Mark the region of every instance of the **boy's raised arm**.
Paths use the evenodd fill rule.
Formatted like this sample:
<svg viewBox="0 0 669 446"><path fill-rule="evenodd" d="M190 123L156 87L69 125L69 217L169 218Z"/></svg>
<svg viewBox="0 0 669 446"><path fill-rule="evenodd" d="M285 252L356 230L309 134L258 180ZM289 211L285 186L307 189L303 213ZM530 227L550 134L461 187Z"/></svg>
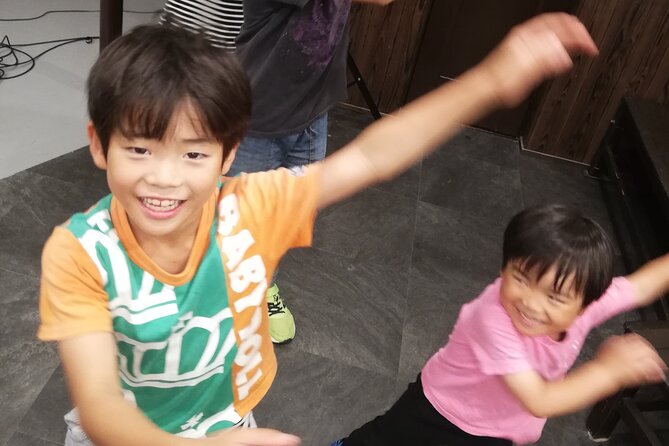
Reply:
<svg viewBox="0 0 669 446"><path fill-rule="evenodd" d="M579 54L596 55L597 48L583 25L576 17L561 13L554 13L535 17L513 29L500 45L481 63L464 74L456 82L451 82L412 102L391 117L384 118L369 127L347 146L314 167L322 169L319 208L340 200L371 184L393 178L437 148L458 130L458 125L473 122L498 106L511 107L518 104L544 79L566 71L572 66L571 55Z"/></svg>

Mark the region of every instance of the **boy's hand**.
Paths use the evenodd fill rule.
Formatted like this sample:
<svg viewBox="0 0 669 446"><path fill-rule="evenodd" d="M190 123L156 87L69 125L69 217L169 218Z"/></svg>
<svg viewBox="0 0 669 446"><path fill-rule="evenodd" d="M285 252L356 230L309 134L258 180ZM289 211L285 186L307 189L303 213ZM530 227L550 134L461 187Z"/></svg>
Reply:
<svg viewBox="0 0 669 446"><path fill-rule="evenodd" d="M235 428L222 431L203 441L212 446L298 446L301 442L300 438L293 435L283 433L279 431L271 429L253 428Z"/></svg>
<svg viewBox="0 0 669 446"><path fill-rule="evenodd" d="M608 339L601 345L594 361L605 369L620 387L633 387L649 383L660 382L664 380L667 366L647 340L636 334L628 334L621 336L614 336Z"/></svg>
<svg viewBox="0 0 669 446"><path fill-rule="evenodd" d="M571 56L581 54L593 56L599 53L596 46L583 24L574 16L563 13L550 13L537 16L513 28L503 41L481 64L482 71L492 77L492 85L497 91L500 106L512 107L518 105L539 83L548 78L567 71L573 65Z"/></svg>

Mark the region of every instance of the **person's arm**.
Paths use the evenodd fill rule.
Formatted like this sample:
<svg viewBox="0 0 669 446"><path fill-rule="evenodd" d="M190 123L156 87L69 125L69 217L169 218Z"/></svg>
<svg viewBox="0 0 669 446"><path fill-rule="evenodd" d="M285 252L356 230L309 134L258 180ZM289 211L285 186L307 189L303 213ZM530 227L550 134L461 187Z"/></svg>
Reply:
<svg viewBox="0 0 669 446"><path fill-rule="evenodd" d="M200 445L223 446L296 446L300 443L299 438L268 429L229 429L207 439L186 439L164 432L155 425L134 405L123 398L119 380L115 337L110 333L94 332L59 341L59 350L72 400L78 410L82 427L91 440L98 446L118 445L127 446L196 446Z"/></svg>
<svg viewBox="0 0 669 446"><path fill-rule="evenodd" d="M635 299L638 307L647 306L669 291L669 253L662 256L649 262L633 273L627 276L627 278L633 286Z"/></svg>
<svg viewBox="0 0 669 446"><path fill-rule="evenodd" d="M112 333L94 332L59 341L59 351L73 404L78 408L82 428L96 445L154 446L186 446L192 443L163 432L152 423L135 407L123 398L119 379L115 338Z"/></svg>
<svg viewBox="0 0 669 446"><path fill-rule="evenodd" d="M531 371L503 376L504 381L511 391L521 402L530 413L537 417L546 418L571 413L587 407L623 388L636 386L646 383L659 382L664 379L666 366L649 343L638 335L628 334L629 335L611 337L602 344L595 359L587 362L566 375L561 381L547 381L535 371Z"/></svg>
<svg viewBox="0 0 669 446"><path fill-rule="evenodd" d="M86 253L82 245L70 232L57 227L46 244L42 255L42 274L40 290L40 313L42 321L39 334L42 339L57 341L61 360L67 381L72 403L78 408L83 429L96 445L139 445L184 445L154 425L135 407L123 399L118 368L117 349L108 308L108 299L96 266Z"/></svg>
<svg viewBox="0 0 669 446"><path fill-rule="evenodd" d="M445 85L407 105L395 115L384 118L371 125L343 149L322 161L321 183L319 207L326 206L342 199L373 183L391 179L427 155L456 132L459 124L473 122L498 106L514 106L521 102L533 88L546 78L568 70L573 65L569 53L597 54L597 49L584 26L575 17L560 13L539 16L515 28L493 52L481 63L461 76L458 80Z"/></svg>

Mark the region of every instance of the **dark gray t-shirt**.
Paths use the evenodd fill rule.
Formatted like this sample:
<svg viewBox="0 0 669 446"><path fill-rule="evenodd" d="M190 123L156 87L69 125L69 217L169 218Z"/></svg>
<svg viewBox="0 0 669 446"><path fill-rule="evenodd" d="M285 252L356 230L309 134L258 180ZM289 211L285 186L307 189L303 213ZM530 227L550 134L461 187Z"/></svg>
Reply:
<svg viewBox="0 0 669 446"><path fill-rule="evenodd" d="M346 58L348 42L346 26L352 0L244 0L244 23L237 40L237 54L251 80L253 104L249 135L268 137L297 133L305 128L316 118L346 96Z"/></svg>

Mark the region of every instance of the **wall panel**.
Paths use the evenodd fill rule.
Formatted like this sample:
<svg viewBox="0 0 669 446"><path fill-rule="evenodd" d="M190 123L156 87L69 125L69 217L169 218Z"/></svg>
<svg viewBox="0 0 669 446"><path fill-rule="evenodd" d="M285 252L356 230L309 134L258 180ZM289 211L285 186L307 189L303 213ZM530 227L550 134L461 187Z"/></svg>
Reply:
<svg viewBox="0 0 669 446"><path fill-rule="evenodd" d="M586 163L590 162L624 94L637 96L663 103L667 103L669 87L669 2L665 0L582 0L577 10L577 15L590 31L600 50L599 56L594 59L579 59L571 73L550 82L545 88L525 133L525 146L529 149Z"/></svg>
<svg viewBox="0 0 669 446"><path fill-rule="evenodd" d="M410 79L412 75L418 50L420 45L425 22L433 0L398 0L386 7L361 4L354 4L351 13L351 52L367 84L381 111L390 112L404 104ZM356 88L352 87L349 92L349 103L365 107L367 106Z"/></svg>

